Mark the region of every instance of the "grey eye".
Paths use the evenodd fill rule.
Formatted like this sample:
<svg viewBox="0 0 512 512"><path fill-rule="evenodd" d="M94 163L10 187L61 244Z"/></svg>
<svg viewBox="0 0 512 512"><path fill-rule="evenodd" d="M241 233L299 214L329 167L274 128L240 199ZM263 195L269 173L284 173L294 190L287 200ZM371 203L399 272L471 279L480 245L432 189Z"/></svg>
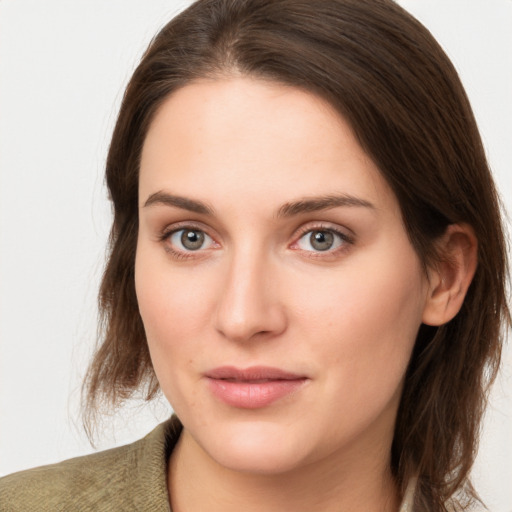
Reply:
<svg viewBox="0 0 512 512"><path fill-rule="evenodd" d="M170 240L171 244L181 250L188 251L195 251L206 248L205 245L208 246L212 244L212 239L201 230L184 228L176 231L171 235Z"/></svg>
<svg viewBox="0 0 512 512"><path fill-rule="evenodd" d="M189 250L195 250L200 249L204 242L204 235L202 232L189 230L183 230L181 237L181 242L184 247Z"/></svg>
<svg viewBox="0 0 512 512"><path fill-rule="evenodd" d="M346 241L343 236L336 232L331 230L314 230L306 232L299 240L298 243L299 248L306 251L323 252L338 248L340 246Z"/></svg>
<svg viewBox="0 0 512 512"><path fill-rule="evenodd" d="M315 249L319 251L324 251L332 248L334 241L334 237L332 233L325 231L315 231L310 234L310 240L311 246Z"/></svg>

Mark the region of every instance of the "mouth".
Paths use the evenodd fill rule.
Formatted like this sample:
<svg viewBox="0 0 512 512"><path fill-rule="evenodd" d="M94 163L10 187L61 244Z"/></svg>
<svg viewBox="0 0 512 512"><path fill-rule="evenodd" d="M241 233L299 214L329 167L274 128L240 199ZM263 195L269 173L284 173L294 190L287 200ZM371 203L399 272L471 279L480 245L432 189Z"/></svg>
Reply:
<svg viewBox="0 0 512 512"><path fill-rule="evenodd" d="M243 369L225 366L210 370L205 374L210 390L216 398L233 407L248 409L256 409L265 407L300 390L309 379L303 375L288 372L277 368L259 366Z"/></svg>

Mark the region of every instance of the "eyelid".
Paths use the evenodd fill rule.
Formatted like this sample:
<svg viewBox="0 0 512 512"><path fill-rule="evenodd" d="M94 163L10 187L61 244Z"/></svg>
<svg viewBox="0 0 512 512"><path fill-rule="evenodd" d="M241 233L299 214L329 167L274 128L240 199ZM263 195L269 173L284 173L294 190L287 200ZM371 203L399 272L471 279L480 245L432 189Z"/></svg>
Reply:
<svg viewBox="0 0 512 512"><path fill-rule="evenodd" d="M211 245L215 243L211 236L199 229L181 228L170 232L166 240L170 240L172 245L177 245L175 239L178 234L182 233L182 237L184 232L201 233L202 235L202 242L208 244L208 247L200 247L196 249L180 248L179 250L187 253L190 252L200 252L198 251L209 249ZM183 246L183 242L181 239L180 242Z"/></svg>
<svg viewBox="0 0 512 512"><path fill-rule="evenodd" d="M304 253L308 253L308 257L319 258L325 258L346 250L355 243L355 237L352 231L347 228L343 228L338 225L327 222L314 222L303 225L297 230L293 236L293 242L289 247L295 250L303 251ZM341 239L343 243L338 247L332 250L318 251L301 249L298 245L299 242L305 235L315 231L325 231L333 233Z"/></svg>
<svg viewBox="0 0 512 512"><path fill-rule="evenodd" d="M334 223L323 221L313 221L302 225L297 229L293 235L293 239L297 239L309 232L317 230L320 231L324 230L327 231L331 231L338 234L344 238L351 241L355 241L355 233L348 228Z"/></svg>
<svg viewBox="0 0 512 512"><path fill-rule="evenodd" d="M213 247L209 247L204 249L190 250L186 250L180 249L171 244L170 240L173 234L183 230L200 231L212 240L214 248L220 246L215 237L209 233L210 230L200 222L190 221L183 221L170 224L161 231L158 236L159 241L164 244L164 247L167 252L176 259L188 259L192 258L196 259L204 256L204 253Z"/></svg>
<svg viewBox="0 0 512 512"><path fill-rule="evenodd" d="M159 238L164 239L168 237L172 233L178 231L182 229L186 229L202 231L216 241L216 237L211 234L211 230L209 226L199 221L187 220L170 223L161 229L159 234Z"/></svg>

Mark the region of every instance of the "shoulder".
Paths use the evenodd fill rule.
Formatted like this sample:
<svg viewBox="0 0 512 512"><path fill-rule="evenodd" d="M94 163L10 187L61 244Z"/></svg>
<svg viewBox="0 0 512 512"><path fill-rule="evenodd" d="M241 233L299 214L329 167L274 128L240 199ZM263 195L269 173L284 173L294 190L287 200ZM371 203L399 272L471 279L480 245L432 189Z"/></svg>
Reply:
<svg viewBox="0 0 512 512"><path fill-rule="evenodd" d="M169 445L169 431L170 421L160 425L144 438L131 444L97 453L71 459L55 464L18 472L0 479L0 512L26 512L36 510L41 512L78 511L117 511L142 509L166 512L169 510L166 483L166 464ZM175 436L174 443L180 434L175 428Z"/></svg>
<svg viewBox="0 0 512 512"><path fill-rule="evenodd" d="M103 500L108 492L105 480L110 480L108 488L113 484L117 487L124 477L124 473L128 468L126 463L135 445L129 445L103 452L67 460L60 463L36 468L16 473L0 479L0 511L6 512L36 509L42 506L48 510L68 510L77 505L79 499L84 507L99 500Z"/></svg>

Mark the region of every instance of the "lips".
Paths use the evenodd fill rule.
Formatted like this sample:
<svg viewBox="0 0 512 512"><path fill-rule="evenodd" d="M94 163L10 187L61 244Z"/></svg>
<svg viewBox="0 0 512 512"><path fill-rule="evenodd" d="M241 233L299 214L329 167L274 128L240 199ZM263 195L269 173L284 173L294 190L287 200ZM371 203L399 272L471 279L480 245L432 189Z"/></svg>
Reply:
<svg viewBox="0 0 512 512"><path fill-rule="evenodd" d="M288 372L277 368L259 366L245 369L241 369L226 366L213 369L205 374L210 390L216 398L231 406L246 409L255 409L265 407L277 401L298 391L308 380L306 376Z"/></svg>

